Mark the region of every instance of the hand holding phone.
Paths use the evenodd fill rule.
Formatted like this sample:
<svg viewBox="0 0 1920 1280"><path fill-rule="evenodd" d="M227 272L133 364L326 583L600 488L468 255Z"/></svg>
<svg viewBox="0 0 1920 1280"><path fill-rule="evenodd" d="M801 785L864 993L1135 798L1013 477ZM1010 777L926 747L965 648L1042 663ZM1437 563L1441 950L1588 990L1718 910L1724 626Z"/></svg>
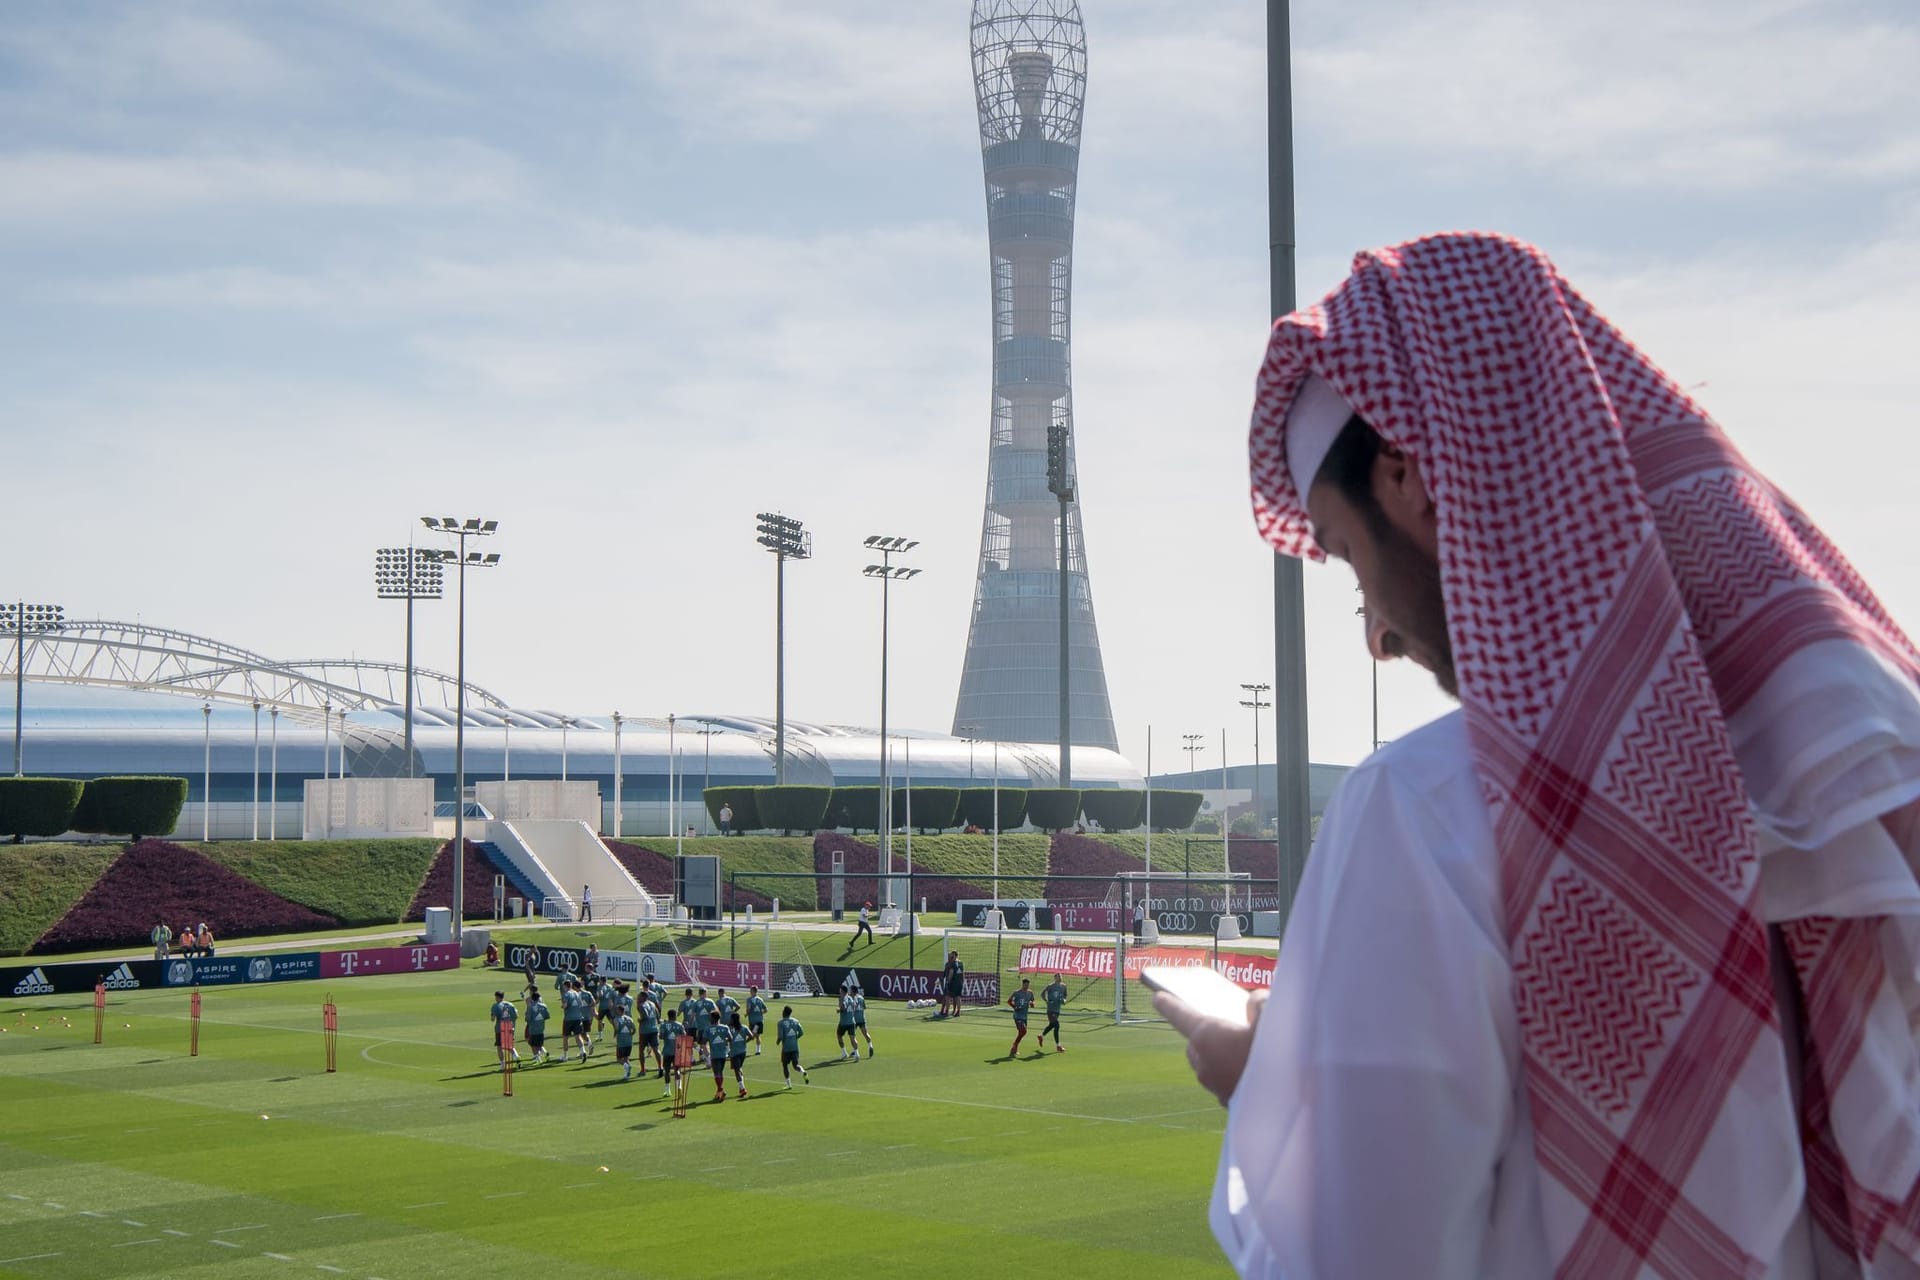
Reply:
<svg viewBox="0 0 1920 1280"><path fill-rule="evenodd" d="M1172 997L1201 1017L1217 1019L1239 1027L1249 1027L1249 993L1209 966L1146 966L1141 971L1141 981L1150 988ZM1192 1035L1188 1027L1181 1026L1183 1033Z"/></svg>

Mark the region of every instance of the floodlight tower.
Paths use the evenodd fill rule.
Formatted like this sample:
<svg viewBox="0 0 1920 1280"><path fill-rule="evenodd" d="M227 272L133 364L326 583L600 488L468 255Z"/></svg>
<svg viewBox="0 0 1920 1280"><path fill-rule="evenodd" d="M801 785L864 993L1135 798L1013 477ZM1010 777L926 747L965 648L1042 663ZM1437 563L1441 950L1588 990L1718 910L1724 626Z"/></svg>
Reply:
<svg viewBox="0 0 1920 1280"><path fill-rule="evenodd" d="M14 638L15 708L13 746L13 775L23 776L22 735L26 639L29 634L42 634L59 630L63 624L64 608L58 605L30 604L23 602L0 604L0 635L11 634Z"/></svg>
<svg viewBox="0 0 1920 1280"><path fill-rule="evenodd" d="M978 725L983 737L1039 743L1060 736L1062 785L1069 774L1070 743L1118 749L1091 599L1077 494L1065 478L1074 474L1069 350L1072 235L1086 68L1085 39L1076 0L974 0L971 39L989 226L994 360L988 482L976 592L954 723ZM1070 649L1064 674L1054 658L1056 614L1064 614ZM1055 702L1064 695L1068 703L1066 732L1054 720ZM1049 487L1049 440L1057 458Z"/></svg>
<svg viewBox="0 0 1920 1280"><path fill-rule="evenodd" d="M811 534L805 531L801 521L776 513L757 513L756 541L776 556L776 785L785 785L784 650L784 565L788 559L809 559L812 554Z"/></svg>
<svg viewBox="0 0 1920 1280"><path fill-rule="evenodd" d="M414 633L413 606L415 600L440 600L444 593L444 570L438 552L417 550L411 546L376 549L375 586L380 599L404 599L406 603L404 734L408 778L415 777L413 734L414 681Z"/></svg>

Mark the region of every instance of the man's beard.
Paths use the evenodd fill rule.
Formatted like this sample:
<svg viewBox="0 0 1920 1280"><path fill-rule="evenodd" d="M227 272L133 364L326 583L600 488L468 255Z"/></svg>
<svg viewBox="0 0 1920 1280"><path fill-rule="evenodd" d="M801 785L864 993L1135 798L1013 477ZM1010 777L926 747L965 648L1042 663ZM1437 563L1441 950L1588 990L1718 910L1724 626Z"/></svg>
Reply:
<svg viewBox="0 0 1920 1280"><path fill-rule="evenodd" d="M1389 520L1378 507L1370 507L1365 517L1376 546L1382 599L1375 606L1408 647L1407 657L1431 671L1442 691L1457 700L1459 695L1447 622L1439 562Z"/></svg>

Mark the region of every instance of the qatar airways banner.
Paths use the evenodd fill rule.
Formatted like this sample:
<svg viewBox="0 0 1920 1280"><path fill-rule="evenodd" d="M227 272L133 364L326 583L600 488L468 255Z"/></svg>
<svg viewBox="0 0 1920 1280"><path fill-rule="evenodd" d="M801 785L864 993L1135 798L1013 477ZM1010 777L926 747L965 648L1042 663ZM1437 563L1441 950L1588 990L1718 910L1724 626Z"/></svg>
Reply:
<svg viewBox="0 0 1920 1280"><path fill-rule="evenodd" d="M460 958L458 942L321 953L320 974L322 978L344 978L459 968Z"/></svg>
<svg viewBox="0 0 1920 1280"><path fill-rule="evenodd" d="M1210 966L1246 990L1270 988L1276 960L1273 955L1223 952L1216 958L1203 948L1142 947L1127 950L1125 977L1136 981L1142 967ZM1112 949L1040 944L1021 946L1018 967L1021 973L1061 974L1084 978L1114 978L1116 952Z"/></svg>

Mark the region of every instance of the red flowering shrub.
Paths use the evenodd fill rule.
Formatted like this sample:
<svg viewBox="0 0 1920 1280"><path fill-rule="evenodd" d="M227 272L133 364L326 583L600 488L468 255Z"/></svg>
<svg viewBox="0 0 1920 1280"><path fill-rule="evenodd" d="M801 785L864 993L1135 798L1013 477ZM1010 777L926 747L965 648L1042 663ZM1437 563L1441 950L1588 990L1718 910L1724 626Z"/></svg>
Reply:
<svg viewBox="0 0 1920 1280"><path fill-rule="evenodd" d="M130 846L112 862L88 892L28 949L33 954L149 945L152 928L163 920L176 930L184 923L208 923L217 944L237 937L338 927L339 920L286 900L195 851L161 840L148 838Z"/></svg>
<svg viewBox="0 0 1920 1280"><path fill-rule="evenodd" d="M478 844L468 839L465 843L463 911L470 917L489 915L493 909L493 877L507 872L498 866ZM410 922L422 921L427 907L450 907L452 903L454 841L447 840L430 866L403 919Z"/></svg>

